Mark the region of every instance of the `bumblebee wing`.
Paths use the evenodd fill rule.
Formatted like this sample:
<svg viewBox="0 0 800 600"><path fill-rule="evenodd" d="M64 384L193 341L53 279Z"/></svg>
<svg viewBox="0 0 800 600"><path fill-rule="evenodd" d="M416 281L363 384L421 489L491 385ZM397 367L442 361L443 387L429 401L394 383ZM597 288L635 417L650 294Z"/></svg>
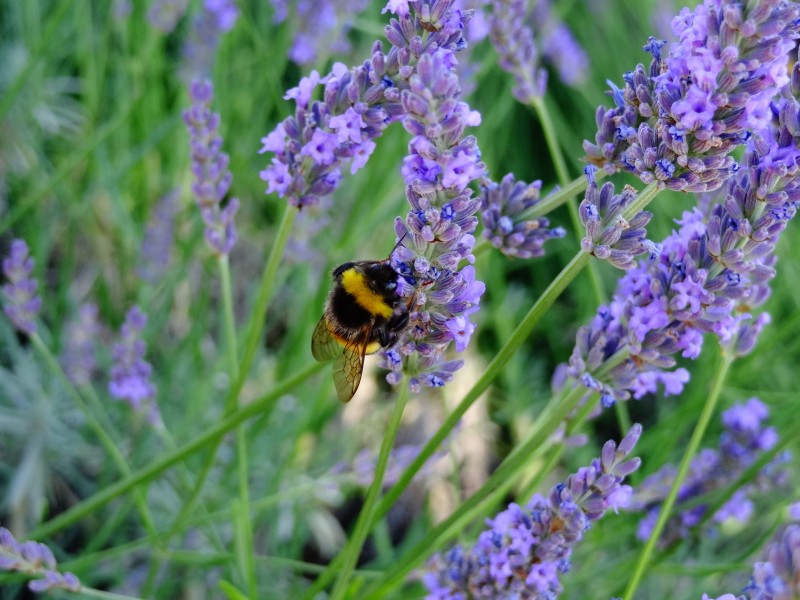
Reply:
<svg viewBox="0 0 800 600"><path fill-rule="evenodd" d="M311 347L312 354L316 361L323 362L331 360L342 356L342 345L338 343L331 333L325 316L323 315L312 334Z"/></svg>
<svg viewBox="0 0 800 600"><path fill-rule="evenodd" d="M348 343L333 365L333 377L338 399L345 404L350 401L356 392L361 380L370 329L365 329L357 338Z"/></svg>

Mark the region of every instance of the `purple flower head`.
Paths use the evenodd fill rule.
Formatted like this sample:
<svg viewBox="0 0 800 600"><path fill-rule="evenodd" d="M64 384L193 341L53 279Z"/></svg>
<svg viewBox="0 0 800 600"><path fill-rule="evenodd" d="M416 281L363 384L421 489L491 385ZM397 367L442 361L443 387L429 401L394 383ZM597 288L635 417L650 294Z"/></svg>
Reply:
<svg viewBox="0 0 800 600"><path fill-rule="evenodd" d="M231 30L235 24L239 14L238 9L234 0L204 0L199 14L194 18L190 35L183 49L183 54L185 63L183 67L186 80L191 81L203 78L210 77L217 51L222 35Z"/></svg>
<svg viewBox="0 0 800 600"><path fill-rule="evenodd" d="M113 346L112 351L114 362L110 372L109 392L112 397L127 402L134 410L145 412L151 424L155 424L161 419L155 397L157 388L151 381L152 365L144 359L147 344L140 338L148 317L135 305L128 312L120 331L120 341Z"/></svg>
<svg viewBox="0 0 800 600"><path fill-rule="evenodd" d="M547 71L540 66L538 51L531 28L525 24L527 11L525 0L492 0L492 13L489 21L491 41L499 57L499 65L514 76L515 82L513 93L516 99L524 104L530 104L537 98L544 96L547 85Z"/></svg>
<svg viewBox="0 0 800 600"><path fill-rule="evenodd" d="M209 81L195 81L189 88L193 106L182 114L190 134L190 146L194 179L192 189L206 227L205 232L206 242L215 253L222 255L229 254L236 240L234 218L239 206L239 199L231 198L223 208L221 204L231 185L232 177L228 167L229 160L228 155L221 151L222 139L218 133L220 114L211 112L209 107L213 96L213 87Z"/></svg>
<svg viewBox="0 0 800 600"><path fill-rule="evenodd" d="M776 541L771 544L767 552L767 561L755 563L750 582L742 591L752 600L790 600L797 597L800 593L800 524L791 524L785 528Z"/></svg>
<svg viewBox="0 0 800 600"><path fill-rule="evenodd" d="M100 334L101 327L98 321L98 307L93 303L88 303L81 306L77 320L70 321L65 329L65 335L64 350L61 357L61 362L68 378L76 386L86 385L91 381L96 367L96 341Z"/></svg>
<svg viewBox="0 0 800 600"><path fill-rule="evenodd" d="M393 264L405 284L404 294L410 297L410 321L393 352L383 354L382 366L390 370L387 381L398 384L406 373L411 390L445 385L461 365L461 361L443 362L444 352L453 341L458 351L465 350L475 327L468 316L476 311L486 285L476 279L473 266L462 266L464 261L471 261L480 200L472 197L468 184L482 176L485 170L475 138L464 134L466 127L479 123L479 116L460 100L460 88L450 50L444 48L419 58L416 73L408 80L409 88L401 94L402 105L407 115L402 123L412 135L403 171L407 186L406 193L411 207L405 220L396 219L396 233L402 240L392 256Z"/></svg>
<svg viewBox="0 0 800 600"><path fill-rule="evenodd" d="M775 430L763 423L768 416L768 409L759 399L752 398L726 410L722 415L723 430L718 449L703 448L692 460L689 474L679 491L675 514L665 530L667 534L660 542L665 545L679 538L688 537L691 528L696 526L707 512L707 505L694 503L693 508L682 508L683 504L688 503L699 497L725 488L738 479L745 470L758 459L761 454L774 446L779 439ZM753 497L784 485L785 473L781 466L789 458L783 454L763 468L755 481L739 489L712 517L715 522L720 523L731 519L744 523L750 520L754 510ZM638 525L637 536L643 541L647 540L677 473L677 467L667 464L649 477L639 486L628 509L646 513Z"/></svg>
<svg viewBox="0 0 800 600"><path fill-rule="evenodd" d="M645 238L646 232L645 227L652 217L652 213L645 211L640 212L629 220L623 218L622 213L636 198L636 189L626 185L620 194L614 194L614 185L609 182L604 184L602 188L598 189L593 173L594 168L590 166L585 170L589 183L585 196L579 207L579 217L585 229L585 235L581 242L581 246L584 251L621 269L629 270L635 267L635 257L651 250L655 246Z"/></svg>
<svg viewBox="0 0 800 600"><path fill-rule="evenodd" d="M640 466L640 458L628 458L641 434L641 426L636 424L619 445L610 440L604 445L601 456L553 487L547 497L536 494L525 508L513 503L487 523L490 528L481 533L474 547L466 551L458 545L445 554L436 554L429 563L423 581L429 591L428 598L442 599L467 598L481 599L508 598L555 598L562 590L559 577L569 569L572 550L592 524L608 511L624 507L630 497L630 487L622 484L625 478Z"/></svg>
<svg viewBox="0 0 800 600"><path fill-rule="evenodd" d="M344 166L350 162L351 174L365 165L374 148L374 140L392 123L403 119L408 109L401 100L404 91L408 91L421 57L434 53L445 52L448 62L454 63L453 53L465 46L463 31L472 14L452 9L452 0L412 0L407 3L411 11L404 12L401 5L391 5L398 13L384 30L391 45L387 53L379 40L373 45L371 58L360 65L349 69L337 62L324 78L314 71L284 96L296 102L295 114L277 125L274 131L262 139L262 152L271 152L275 155L260 175L267 184L267 193L275 192L299 208L317 204L321 198L330 195L338 186ZM454 184L472 176L470 158L468 153L447 163L447 182ZM318 84L324 87L320 101L312 99ZM408 167L418 171L425 169L424 158L419 163Z"/></svg>
<svg viewBox="0 0 800 600"><path fill-rule="evenodd" d="M583 142L589 161L611 173L621 170L637 174L644 183L658 182L660 186L680 191L699 192L718 189L738 168L730 153L738 145L745 143L752 134L765 128L771 119L770 102L789 81L787 70L788 57L800 32L800 6L793 2L756 1L745 5L731 0L706 0L692 11L685 7L673 21L673 31L679 41L670 44L668 56L662 59L662 42L653 39L644 47L653 57L648 69L641 65L625 75L624 90L613 89L614 109L598 108L596 115L598 130L594 143Z"/></svg>
<svg viewBox="0 0 800 600"><path fill-rule="evenodd" d="M82 587L77 577L71 572L62 573L56 570L57 562L51 550L45 545L34 541L18 542L7 528L0 527L0 570L20 572L35 577L40 577L29 582L29 589L35 592L49 591L59 589L74 592L80 592Z"/></svg>
<svg viewBox="0 0 800 600"><path fill-rule="evenodd" d="M750 313L770 296L769 282L775 274L775 245L790 219L794 217L800 196L800 128L797 124L798 101L788 94L772 105L773 117L768 127L749 139L740 170L729 179L724 193L711 198L703 210L687 211L678 222L679 228L664 240L660 250L620 279L613 301L600 309L592 324L580 329L567 375L580 383L614 356L616 364L605 376L592 378L600 392L621 400L655 391L658 383L664 383L667 393L679 393L689 377L686 370L668 371L675 366L674 353L692 359L700 354L704 333L714 334L734 356L749 352L769 318L761 315L753 319Z"/></svg>
<svg viewBox="0 0 800 600"><path fill-rule="evenodd" d="M522 181L516 182L513 174L508 173L499 184L489 180L484 180L482 187L481 205L483 226L483 237L489 240L493 246L509 256L520 258L541 257L544 253L544 245L547 240L564 237L566 233L562 227L549 228L549 220L544 217L525 219L525 212L537 204L540 199L541 181L536 181L528 185Z"/></svg>
<svg viewBox="0 0 800 600"><path fill-rule="evenodd" d="M152 0L147 12L147 19L151 26L163 33L168 33L172 32L188 8L189 0Z"/></svg>
<svg viewBox="0 0 800 600"><path fill-rule="evenodd" d="M29 256L27 244L21 239L12 240L9 255L2 261L3 273L8 281L2 288L7 300L3 308L5 313L16 329L29 335L33 335L36 331L36 319L41 307L41 298L36 294L38 283L32 276L34 264L33 258Z"/></svg>
<svg viewBox="0 0 800 600"><path fill-rule="evenodd" d="M165 273L171 261L173 248L173 239L175 216L178 210L180 197L180 192L176 189L161 197L157 203L149 220L140 248L140 262L137 268L137 272L140 278L151 284L155 284L159 282Z"/></svg>

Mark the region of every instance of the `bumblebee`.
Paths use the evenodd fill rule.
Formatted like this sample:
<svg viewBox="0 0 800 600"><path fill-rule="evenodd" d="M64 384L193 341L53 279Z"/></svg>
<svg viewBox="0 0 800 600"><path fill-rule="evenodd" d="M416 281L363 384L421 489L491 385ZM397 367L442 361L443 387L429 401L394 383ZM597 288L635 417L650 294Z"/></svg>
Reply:
<svg viewBox="0 0 800 600"><path fill-rule="evenodd" d="M328 296L324 312L312 336L311 351L317 361L333 360L333 377L338 399L345 404L354 396L362 377L365 355L393 346L408 323L410 301L405 306L398 291L398 274L390 264L389 260L346 262L333 270L334 286Z"/></svg>

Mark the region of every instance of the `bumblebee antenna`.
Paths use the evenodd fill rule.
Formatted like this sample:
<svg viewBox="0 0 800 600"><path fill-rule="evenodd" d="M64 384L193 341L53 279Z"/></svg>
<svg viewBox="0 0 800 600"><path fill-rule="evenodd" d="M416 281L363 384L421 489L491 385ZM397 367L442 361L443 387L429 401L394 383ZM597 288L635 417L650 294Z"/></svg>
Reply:
<svg viewBox="0 0 800 600"><path fill-rule="evenodd" d="M408 235L408 231L406 231L398 240L390 252L389 255L390 259L394 252L399 246L402 242L407 236Z"/></svg>

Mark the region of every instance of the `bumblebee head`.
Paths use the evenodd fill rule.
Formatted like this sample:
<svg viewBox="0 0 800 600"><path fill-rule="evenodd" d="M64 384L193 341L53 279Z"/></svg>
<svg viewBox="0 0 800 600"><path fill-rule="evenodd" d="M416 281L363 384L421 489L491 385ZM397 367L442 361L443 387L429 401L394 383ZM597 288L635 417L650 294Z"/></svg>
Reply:
<svg viewBox="0 0 800 600"><path fill-rule="evenodd" d="M399 275L391 266L388 261L381 261L366 265L364 272L365 279L371 289L378 294L388 300L394 300L399 298L398 291L397 292Z"/></svg>

